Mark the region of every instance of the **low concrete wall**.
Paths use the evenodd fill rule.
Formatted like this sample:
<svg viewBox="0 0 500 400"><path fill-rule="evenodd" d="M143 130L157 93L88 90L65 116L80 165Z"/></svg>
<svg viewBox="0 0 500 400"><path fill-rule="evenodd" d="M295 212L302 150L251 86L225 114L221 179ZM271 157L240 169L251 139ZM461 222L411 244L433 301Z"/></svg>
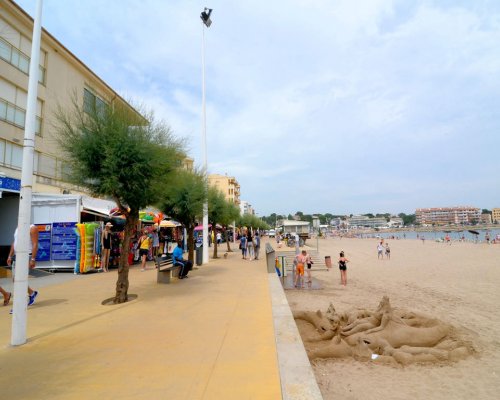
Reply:
<svg viewBox="0 0 500 400"><path fill-rule="evenodd" d="M273 318L282 392L282 399L287 400L319 400L323 399L315 378L301 338L280 281L276 273L269 273L269 286L271 294Z"/></svg>

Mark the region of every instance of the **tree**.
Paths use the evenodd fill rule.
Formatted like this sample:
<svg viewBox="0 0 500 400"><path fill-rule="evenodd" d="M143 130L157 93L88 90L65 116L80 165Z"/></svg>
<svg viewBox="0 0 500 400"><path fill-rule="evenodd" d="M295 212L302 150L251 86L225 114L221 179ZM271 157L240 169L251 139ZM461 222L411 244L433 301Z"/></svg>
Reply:
<svg viewBox="0 0 500 400"><path fill-rule="evenodd" d="M158 201L161 196L159 187L167 185L184 155L182 142L174 138L169 127L162 123L157 123L151 114L145 117L124 103L116 102L109 106L93 107L79 105L75 95L72 108L68 111L59 108L56 114L56 133L58 142L65 155L69 167L68 180L81 187L85 187L93 196L112 198L126 218L123 246L124 255L120 258L114 303L127 302L129 282L128 277L129 268L127 255L132 234L138 223L139 210Z"/></svg>
<svg viewBox="0 0 500 400"><path fill-rule="evenodd" d="M240 208L233 203L227 202L227 206L221 222L223 224L224 236L226 241L227 247L227 252L232 252L230 245L230 239L229 241L227 226L235 221L239 218L240 214ZM235 225L233 228L236 229Z"/></svg>
<svg viewBox="0 0 500 400"><path fill-rule="evenodd" d="M196 221L201 219L203 211L203 205L206 194L205 178L204 174L198 171L190 171L182 170L177 173L175 178L170 185L163 187L163 196L161 200L158 204L159 208L185 226L187 231L188 254L188 258L192 263L194 260L194 230Z"/></svg>
<svg viewBox="0 0 500 400"><path fill-rule="evenodd" d="M208 187L208 219L212 226L212 230L216 231L216 224L222 222L228 205L224 195L220 190L212 186ZM217 252L218 248L217 240L215 240L213 244L213 259L218 258Z"/></svg>

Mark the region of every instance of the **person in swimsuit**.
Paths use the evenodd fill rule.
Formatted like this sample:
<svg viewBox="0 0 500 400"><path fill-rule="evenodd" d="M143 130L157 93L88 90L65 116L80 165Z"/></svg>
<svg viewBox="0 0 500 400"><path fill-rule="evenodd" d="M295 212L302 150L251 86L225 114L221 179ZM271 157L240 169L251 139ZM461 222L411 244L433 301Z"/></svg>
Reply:
<svg viewBox="0 0 500 400"><path fill-rule="evenodd" d="M312 282L311 269L313 263L314 263L312 259L311 258L310 254L307 253L306 256L306 260L305 260L307 267L307 283L311 283ZM302 252L305 253L305 251Z"/></svg>
<svg viewBox="0 0 500 400"><path fill-rule="evenodd" d="M386 243L385 252L386 258L389 259L390 259L390 248L388 243Z"/></svg>
<svg viewBox="0 0 500 400"><path fill-rule="evenodd" d="M108 272L108 267L111 245L111 229L113 225L110 222L106 223L106 224L102 234L102 245L103 247L102 252L101 267L103 272Z"/></svg>
<svg viewBox="0 0 500 400"><path fill-rule="evenodd" d="M347 283L347 271L346 273L347 268L347 264L349 261L346 257L345 259L344 253L342 250L340 253L340 257L338 261L341 278L341 284L345 287Z"/></svg>
<svg viewBox="0 0 500 400"><path fill-rule="evenodd" d="M294 263L296 266L295 278L294 285L297 289L298 285L300 279L300 284L301 288L303 286L304 266L306 262L307 257L307 252L303 249L301 254L300 252L295 258Z"/></svg>

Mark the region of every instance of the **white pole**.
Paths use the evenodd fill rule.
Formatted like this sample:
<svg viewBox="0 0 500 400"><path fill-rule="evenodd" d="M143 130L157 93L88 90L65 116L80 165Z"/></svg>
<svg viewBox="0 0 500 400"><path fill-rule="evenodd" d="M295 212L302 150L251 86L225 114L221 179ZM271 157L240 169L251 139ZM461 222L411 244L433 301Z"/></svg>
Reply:
<svg viewBox="0 0 500 400"><path fill-rule="evenodd" d="M33 31L28 90L24 140L20 198L16 250L16 266L15 270L13 312L11 336L11 345L16 346L26 343L27 309L27 294L30 245L30 229L34 155L37 97L41 32L42 0L37 0ZM36 258L36 253L31 256Z"/></svg>
<svg viewBox="0 0 500 400"><path fill-rule="evenodd" d="M206 106L205 83L205 47L204 24L202 21L202 142L203 162L203 166L205 177L205 189L208 190L208 178L207 155L206 119ZM202 249L203 259L203 264L208 264L209 260L208 239L208 197L205 197L205 200L203 204L203 245Z"/></svg>

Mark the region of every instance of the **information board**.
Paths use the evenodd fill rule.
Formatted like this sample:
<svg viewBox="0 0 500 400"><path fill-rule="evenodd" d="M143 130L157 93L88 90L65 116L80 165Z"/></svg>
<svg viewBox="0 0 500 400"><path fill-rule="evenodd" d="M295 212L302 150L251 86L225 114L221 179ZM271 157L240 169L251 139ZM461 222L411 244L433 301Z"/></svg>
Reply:
<svg viewBox="0 0 500 400"><path fill-rule="evenodd" d="M77 236L75 230L76 226L76 222L61 222L57 223L52 223L52 260L76 260Z"/></svg>
<svg viewBox="0 0 500 400"><path fill-rule="evenodd" d="M36 261L50 261L51 253L52 228L51 224L34 224L37 228L38 232L38 250L36 256Z"/></svg>

